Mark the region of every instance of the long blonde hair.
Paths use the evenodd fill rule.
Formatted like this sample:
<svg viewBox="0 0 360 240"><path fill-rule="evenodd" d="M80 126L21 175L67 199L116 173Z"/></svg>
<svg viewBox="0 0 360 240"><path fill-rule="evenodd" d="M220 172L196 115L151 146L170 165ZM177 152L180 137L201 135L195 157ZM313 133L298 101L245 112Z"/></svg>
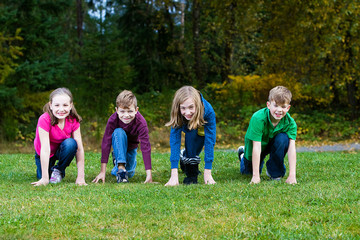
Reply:
<svg viewBox="0 0 360 240"><path fill-rule="evenodd" d="M203 104L201 100L200 92L191 86L184 86L176 91L172 104L171 112L170 117L170 121L164 125L166 126L170 126L174 128L180 127L187 123L190 130L195 129L203 125L207 122L204 119L204 108ZM184 103L188 98L192 98L194 102L196 111L192 118L188 122L182 115L180 109L180 104Z"/></svg>
<svg viewBox="0 0 360 240"><path fill-rule="evenodd" d="M65 88L57 88L50 94L49 98L49 102L46 103L43 108L43 111L48 113L50 115L51 121L51 125L54 125L58 123L58 118L56 118L53 114L51 109L50 108L50 104L52 103L52 99L57 95L68 95L70 98L70 103L73 103L73 97L69 89ZM69 115L70 119L74 119L74 118L80 123L82 120L81 116L78 114L75 108L74 103L71 109Z"/></svg>

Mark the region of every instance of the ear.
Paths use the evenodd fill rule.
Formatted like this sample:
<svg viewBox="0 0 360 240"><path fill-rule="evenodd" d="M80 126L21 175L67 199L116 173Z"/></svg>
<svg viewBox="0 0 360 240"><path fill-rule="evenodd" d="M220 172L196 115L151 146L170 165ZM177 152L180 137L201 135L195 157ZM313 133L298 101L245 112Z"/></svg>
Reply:
<svg viewBox="0 0 360 240"><path fill-rule="evenodd" d="M268 100L267 102L267 108L270 109L270 106L271 104Z"/></svg>
<svg viewBox="0 0 360 240"><path fill-rule="evenodd" d="M135 115L138 111L139 109L139 107L136 107L135 111Z"/></svg>
<svg viewBox="0 0 360 240"><path fill-rule="evenodd" d="M288 112L291 107L290 103L287 108L287 110Z"/></svg>
<svg viewBox="0 0 360 240"><path fill-rule="evenodd" d="M51 103L52 102L48 102L48 103L50 110L52 110Z"/></svg>

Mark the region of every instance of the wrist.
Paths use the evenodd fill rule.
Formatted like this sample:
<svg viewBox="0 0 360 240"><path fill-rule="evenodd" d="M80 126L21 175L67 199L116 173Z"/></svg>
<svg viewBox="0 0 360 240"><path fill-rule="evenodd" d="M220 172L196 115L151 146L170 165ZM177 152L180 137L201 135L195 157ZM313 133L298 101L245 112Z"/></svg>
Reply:
<svg viewBox="0 0 360 240"><path fill-rule="evenodd" d="M172 169L171 170L171 177L178 177L178 168L174 168Z"/></svg>

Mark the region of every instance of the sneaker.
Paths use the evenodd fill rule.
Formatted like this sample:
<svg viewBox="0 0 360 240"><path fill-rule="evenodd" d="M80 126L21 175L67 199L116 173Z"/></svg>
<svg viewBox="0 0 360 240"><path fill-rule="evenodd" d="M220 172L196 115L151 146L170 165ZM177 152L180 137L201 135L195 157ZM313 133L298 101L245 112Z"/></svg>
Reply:
<svg viewBox="0 0 360 240"><path fill-rule="evenodd" d="M122 169L121 169L119 170L118 171L116 176L117 182L118 183L125 183L129 182L128 178L128 174L126 170Z"/></svg>
<svg viewBox="0 0 360 240"><path fill-rule="evenodd" d="M180 152L180 161L179 159L180 164L180 168L184 173L185 171L185 164L183 160L183 156L185 151L185 149L182 149Z"/></svg>
<svg viewBox="0 0 360 240"><path fill-rule="evenodd" d="M241 161L242 158L244 154L245 148L244 146L240 146L237 150L239 160Z"/></svg>
<svg viewBox="0 0 360 240"><path fill-rule="evenodd" d="M62 176L60 170L59 170L55 168L52 173L49 182L52 183L57 184L55 183L60 183L62 179Z"/></svg>
<svg viewBox="0 0 360 240"><path fill-rule="evenodd" d="M274 178L272 177L271 176L266 169L266 174L269 178L270 176L270 179L275 181L279 181L283 178L281 177Z"/></svg>

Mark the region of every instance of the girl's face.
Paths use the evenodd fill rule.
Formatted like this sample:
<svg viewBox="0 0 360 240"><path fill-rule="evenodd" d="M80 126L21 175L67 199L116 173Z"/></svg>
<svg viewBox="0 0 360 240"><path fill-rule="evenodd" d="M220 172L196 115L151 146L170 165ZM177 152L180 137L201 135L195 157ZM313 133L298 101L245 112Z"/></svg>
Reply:
<svg viewBox="0 0 360 240"><path fill-rule="evenodd" d="M62 95L56 95L52 98L52 102L50 102L50 108L54 116L59 119L64 119L68 116L69 116L72 105L71 100L69 96L65 94L60 94Z"/></svg>
<svg viewBox="0 0 360 240"><path fill-rule="evenodd" d="M184 102L180 104L180 111L182 115L183 116L188 120L190 120L192 118L196 111L196 108L194 100L192 98L188 98L188 99L184 101Z"/></svg>

